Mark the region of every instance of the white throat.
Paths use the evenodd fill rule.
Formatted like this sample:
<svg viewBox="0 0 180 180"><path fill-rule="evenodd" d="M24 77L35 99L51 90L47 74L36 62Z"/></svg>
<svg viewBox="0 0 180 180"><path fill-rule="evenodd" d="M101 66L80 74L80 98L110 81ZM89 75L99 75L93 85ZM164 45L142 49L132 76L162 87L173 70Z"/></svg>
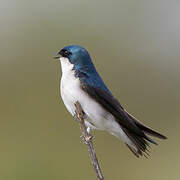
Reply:
<svg viewBox="0 0 180 180"><path fill-rule="evenodd" d="M68 58L62 57L60 59L62 72L62 76L64 76L65 74L65 76L70 73L73 69L74 65L69 62Z"/></svg>

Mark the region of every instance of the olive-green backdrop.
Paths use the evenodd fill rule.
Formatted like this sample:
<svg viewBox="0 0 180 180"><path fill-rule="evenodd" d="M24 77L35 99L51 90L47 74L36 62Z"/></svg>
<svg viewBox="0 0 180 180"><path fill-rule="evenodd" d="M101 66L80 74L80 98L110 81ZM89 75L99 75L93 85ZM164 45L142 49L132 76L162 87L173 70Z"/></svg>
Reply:
<svg viewBox="0 0 180 180"><path fill-rule="evenodd" d="M5 180L92 180L96 178L90 163L89 157L85 145L81 143L79 126L66 110L59 95L59 84L61 73L59 61L54 61L53 57L57 51L66 45L73 44L78 44L87 48L99 72L107 85L125 108L144 123L167 136L169 140L163 141L156 139L160 145L151 147L151 155L148 159L144 158L138 159L131 153L125 145L116 138L104 132L94 132L95 138L95 146L106 180L178 180L180 175L180 135L179 131L180 125L180 22L179 1L153 0L149 1L139 0L113 0L109 1L81 0L0 0L0 179Z"/></svg>

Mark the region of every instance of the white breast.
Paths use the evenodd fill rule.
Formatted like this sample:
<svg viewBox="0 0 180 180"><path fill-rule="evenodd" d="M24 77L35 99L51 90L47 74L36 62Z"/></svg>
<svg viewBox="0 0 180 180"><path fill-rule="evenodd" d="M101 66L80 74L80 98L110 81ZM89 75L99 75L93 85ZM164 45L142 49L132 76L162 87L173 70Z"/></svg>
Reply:
<svg viewBox="0 0 180 180"><path fill-rule="evenodd" d="M123 131L118 123L117 123L112 115L103 109L103 107L91 98L82 90L80 86L80 82L78 78L75 78L73 68L73 64L71 64L67 58L61 57L60 59L62 70L62 75L60 87L61 93L62 98L65 105L69 112L73 115L75 114L75 108L74 104L77 100L80 103L84 111L88 118L88 121L93 124L96 128L101 130L105 130L116 136L121 139L125 142L131 145L131 143L129 139Z"/></svg>
<svg viewBox="0 0 180 180"><path fill-rule="evenodd" d="M101 122L103 118L103 122L104 120L104 118L110 115L110 114L105 111L101 106L93 100L82 90L80 86L80 82L78 78L75 78L73 69L73 65L71 64L67 58L61 58L62 74L60 89L61 89L61 95L65 105L70 113L71 113L73 116L75 112L75 108L74 104L77 100L80 103L83 109L86 114L91 120L92 122L97 128L105 130L103 126L108 126L107 123L111 123L108 121L105 123L104 121L103 123Z"/></svg>

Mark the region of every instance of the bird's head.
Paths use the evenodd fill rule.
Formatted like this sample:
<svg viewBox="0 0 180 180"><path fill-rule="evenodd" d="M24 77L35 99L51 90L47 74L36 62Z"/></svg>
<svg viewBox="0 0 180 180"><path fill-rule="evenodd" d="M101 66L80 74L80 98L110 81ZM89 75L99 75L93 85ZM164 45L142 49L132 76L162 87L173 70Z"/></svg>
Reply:
<svg viewBox="0 0 180 180"><path fill-rule="evenodd" d="M56 57L54 57L60 59L60 61L66 61L71 64L73 65L74 69L79 69L89 66L93 66L93 64L91 60L90 56L87 50L84 48L78 45L69 45L71 46L67 46L62 49L58 52Z"/></svg>

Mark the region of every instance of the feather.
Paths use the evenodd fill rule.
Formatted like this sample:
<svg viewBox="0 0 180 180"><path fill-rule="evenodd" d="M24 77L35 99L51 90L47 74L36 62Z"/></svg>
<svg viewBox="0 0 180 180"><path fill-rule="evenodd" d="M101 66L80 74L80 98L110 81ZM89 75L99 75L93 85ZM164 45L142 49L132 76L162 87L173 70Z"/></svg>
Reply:
<svg viewBox="0 0 180 180"><path fill-rule="evenodd" d="M166 137L156 132L145 126L138 121L124 109L116 99L110 94L103 90L99 88L93 87L89 85L85 85L84 83L81 83L81 87L89 96L97 101L100 105L114 116L116 121L117 121L122 128L123 130L132 142L136 147L138 151L136 151L131 147L128 145L132 152L136 154L136 156L141 156L147 154L148 149L147 149L149 145L148 142L150 142L157 145L157 143L152 139L145 134L148 134L162 139L166 139Z"/></svg>

